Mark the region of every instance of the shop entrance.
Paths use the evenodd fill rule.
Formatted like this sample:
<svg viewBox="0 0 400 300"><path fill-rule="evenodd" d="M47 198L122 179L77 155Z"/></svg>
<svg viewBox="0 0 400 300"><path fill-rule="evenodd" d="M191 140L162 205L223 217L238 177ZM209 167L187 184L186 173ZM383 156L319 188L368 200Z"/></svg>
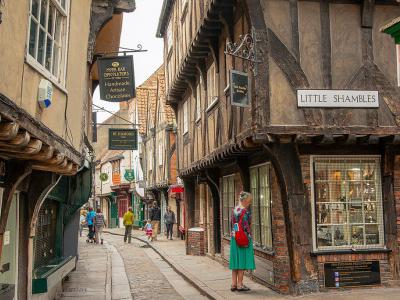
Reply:
<svg viewBox="0 0 400 300"><path fill-rule="evenodd" d="M0 300L4 300L17 299L17 295L18 265L18 218L18 194L15 194L11 205L7 221L6 230L4 234L3 243L1 262L0 266L2 270L0 273ZM2 192L0 192L0 200L2 196Z"/></svg>

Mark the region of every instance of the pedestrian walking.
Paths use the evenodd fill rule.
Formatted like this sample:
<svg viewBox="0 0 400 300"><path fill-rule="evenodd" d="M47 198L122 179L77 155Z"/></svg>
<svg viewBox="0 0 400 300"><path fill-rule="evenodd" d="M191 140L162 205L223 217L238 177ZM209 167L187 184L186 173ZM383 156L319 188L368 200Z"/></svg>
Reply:
<svg viewBox="0 0 400 300"><path fill-rule="evenodd" d="M150 220L147 220L147 221L144 228L145 228L145 232L147 236L149 241L150 241L154 240L152 238L152 225Z"/></svg>
<svg viewBox="0 0 400 300"><path fill-rule="evenodd" d="M124 242L126 243L128 240L128 243L131 243L131 236L132 228L134 220L134 216L132 211L132 207L129 207L127 212L124 214L123 219L123 224L125 227Z"/></svg>
<svg viewBox="0 0 400 300"><path fill-rule="evenodd" d="M153 230L153 237L152 235L153 240L157 240L157 235L159 230L161 215L161 211L156 200L153 203L153 206L150 211L150 218Z"/></svg>
<svg viewBox="0 0 400 300"><path fill-rule="evenodd" d="M164 215L164 221L166 225L167 233L167 239L169 238L170 240L174 239L172 238L173 232L173 226L175 222L176 224L175 213L171 210L170 206L168 206Z"/></svg>
<svg viewBox="0 0 400 300"><path fill-rule="evenodd" d="M232 271L232 280L231 291L249 291L250 289L243 284L243 279L245 270L254 270L255 268L254 251L251 236L251 212L249 208L253 198L251 194L247 192L241 192L239 196L239 203L232 211L231 223L232 233L231 231L230 254L230 259L229 266Z"/></svg>
<svg viewBox="0 0 400 300"><path fill-rule="evenodd" d="M101 240L101 244L103 244L103 228L104 228L106 224L105 222L105 218L100 208L97 208L94 224L95 226L95 239L98 245Z"/></svg>
<svg viewBox="0 0 400 300"><path fill-rule="evenodd" d="M82 211L81 210L79 225L79 233L81 238L82 236L83 229L86 223L86 217L84 212Z"/></svg>
<svg viewBox="0 0 400 300"><path fill-rule="evenodd" d="M92 207L88 207L88 212L86 216L86 223L88 227L89 230L87 242L91 242L90 243L94 242L94 236L95 234L94 229L95 231L94 224L94 219L96 215L96 213L94 212Z"/></svg>

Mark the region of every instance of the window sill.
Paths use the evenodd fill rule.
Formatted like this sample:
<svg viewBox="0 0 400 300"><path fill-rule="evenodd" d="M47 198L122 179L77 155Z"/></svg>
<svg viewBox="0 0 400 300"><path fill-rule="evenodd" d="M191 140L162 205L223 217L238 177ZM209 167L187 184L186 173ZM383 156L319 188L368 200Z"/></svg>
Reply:
<svg viewBox="0 0 400 300"><path fill-rule="evenodd" d="M379 253L389 253L393 251L391 249L383 248L370 248L368 249L346 249L330 250L326 250L314 251L310 252L310 255L313 256L341 254L360 254Z"/></svg>
<svg viewBox="0 0 400 300"><path fill-rule="evenodd" d="M220 98L216 97L215 98L210 104L207 108L206 111L208 113L219 103L219 99Z"/></svg>
<svg viewBox="0 0 400 300"><path fill-rule="evenodd" d="M254 249L255 250L259 252L261 252L271 256L274 256L275 254L274 250L269 248L264 249L260 247L254 245L253 247Z"/></svg>
<svg viewBox="0 0 400 300"><path fill-rule="evenodd" d="M46 79L50 81L53 84L62 92L66 95L68 95L68 92L66 88L59 82L57 80L52 74L29 55L25 55L25 62L32 68L39 73Z"/></svg>

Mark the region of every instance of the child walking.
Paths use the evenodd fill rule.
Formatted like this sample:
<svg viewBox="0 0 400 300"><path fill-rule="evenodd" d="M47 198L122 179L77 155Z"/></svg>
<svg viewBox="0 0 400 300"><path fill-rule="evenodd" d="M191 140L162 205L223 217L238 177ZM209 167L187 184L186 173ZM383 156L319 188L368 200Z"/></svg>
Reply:
<svg viewBox="0 0 400 300"><path fill-rule="evenodd" d="M152 224L150 222L152 221L148 220L147 221L147 222L145 226L145 230L147 237L148 235L148 240L151 241L153 240L152 235L153 230L152 229Z"/></svg>

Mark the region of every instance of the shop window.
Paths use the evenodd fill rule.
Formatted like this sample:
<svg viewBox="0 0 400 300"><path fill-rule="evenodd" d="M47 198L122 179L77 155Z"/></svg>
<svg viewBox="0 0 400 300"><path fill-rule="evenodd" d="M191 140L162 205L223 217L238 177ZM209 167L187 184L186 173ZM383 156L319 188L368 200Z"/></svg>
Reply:
<svg viewBox="0 0 400 300"><path fill-rule="evenodd" d="M328 157L314 157L313 162L313 172L314 184L313 189L315 231L315 246L318 250L364 248L383 247L384 242L383 225L383 217L381 187L380 162L379 157Z"/></svg>
<svg viewBox="0 0 400 300"><path fill-rule="evenodd" d="M189 100L186 100L183 105L183 134L186 134L189 130L189 110L188 108Z"/></svg>
<svg viewBox="0 0 400 300"><path fill-rule="evenodd" d="M47 265L57 256L56 249L56 237L57 215L57 211L58 207L57 202L49 199L47 199L42 205L39 212L38 217L35 240L34 241L34 269Z"/></svg>
<svg viewBox="0 0 400 300"><path fill-rule="evenodd" d="M252 232L254 245L263 249L272 249L272 239L271 216L271 205L270 182L269 178L270 164L264 164L250 168L250 174L251 192L253 196L253 202L251 207L252 213Z"/></svg>
<svg viewBox="0 0 400 300"><path fill-rule="evenodd" d="M33 59L34 64L39 66L50 77L59 81L61 77L62 69L66 56L64 52L66 48L67 20L68 16L67 9L68 0L31 0L31 5L29 15L29 37L27 50L29 58Z"/></svg>
<svg viewBox="0 0 400 300"><path fill-rule="evenodd" d="M232 211L235 205L235 175L230 175L222 178L222 190L223 212L223 234L225 237L229 237L230 235L231 230L231 226L230 222L232 214Z"/></svg>

